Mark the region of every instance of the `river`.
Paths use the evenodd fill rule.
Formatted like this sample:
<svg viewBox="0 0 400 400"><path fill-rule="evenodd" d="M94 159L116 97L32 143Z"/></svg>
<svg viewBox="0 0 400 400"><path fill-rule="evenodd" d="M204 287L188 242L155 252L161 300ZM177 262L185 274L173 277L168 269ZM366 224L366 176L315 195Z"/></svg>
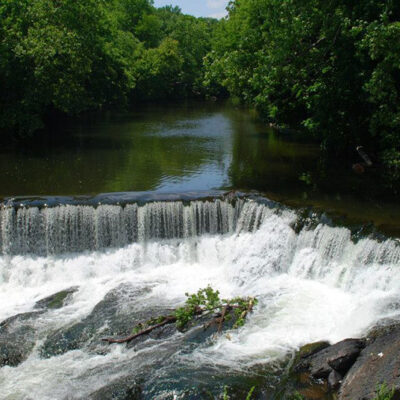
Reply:
<svg viewBox="0 0 400 400"><path fill-rule="evenodd" d="M0 399L106 399L105 388L130 391L141 390L143 399L197 399L220 395L227 386L233 399L243 399L252 386L256 386L255 398L280 399L282 377L291 356L301 345L320 340L338 341L345 338L361 336L378 323L400 317L400 245L397 238L381 231L380 226L396 232L398 207L358 189L366 184L346 167L336 173L345 180L339 185L304 182L303 176L318 177L319 147L283 138L264 126L249 112L226 104L192 103L148 109L65 127L61 137L26 151L0 153L2 202L0 210L0 322L0 354L7 354L6 366L0 368ZM126 336L139 321L170 311L184 302L186 292L192 293L209 285L220 291L222 297L256 296L259 302L244 327L217 335L196 328L183 332L167 329L126 346L104 344L102 336ZM39 301L66 289L60 304ZM70 147L65 145L67 131Z"/></svg>

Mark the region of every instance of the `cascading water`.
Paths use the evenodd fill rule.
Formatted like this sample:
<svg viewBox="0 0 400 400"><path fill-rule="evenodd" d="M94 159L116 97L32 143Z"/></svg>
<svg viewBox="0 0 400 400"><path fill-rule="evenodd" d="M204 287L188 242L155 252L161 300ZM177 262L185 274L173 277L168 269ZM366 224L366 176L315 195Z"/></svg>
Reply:
<svg viewBox="0 0 400 400"><path fill-rule="evenodd" d="M398 319L400 311L400 245L396 239L377 240L369 236L353 241L350 229L318 223L306 225L301 229L293 229L300 218L294 210L246 199L212 201L172 202L156 202L144 204L86 206L66 205L54 207L3 207L0 212L1 234L0 278L0 321L17 314L31 312L38 300L69 287L79 286L63 308L46 310L25 323L32 331L34 345L24 361L17 366L0 368L0 399L84 399L108 383L124 376L144 376L143 395L147 399L167 398L204 380L204 370L214 377L232 370L242 374L256 365L274 364L300 345L319 340L337 341L348 337L361 336L370 328L386 319ZM99 338L123 320L129 328L135 315L173 308L183 303L185 292L193 292L209 284L219 290L223 297L256 295L260 302L244 327L227 335L193 344L184 334L175 333L166 340L154 337L135 347L101 345ZM64 343L74 333L74 343Z"/></svg>
<svg viewBox="0 0 400 400"><path fill-rule="evenodd" d="M143 242L153 239L171 239L175 238L184 239L207 233L214 234L234 232L241 223L246 230L258 225L261 216L254 214L247 220L239 220L243 201L239 200L233 205L225 201L216 200L214 201L194 201L187 205L180 202L154 202L139 206L135 204L129 204L125 206L113 205L86 206L74 205L62 205L55 207L22 207L16 208L12 206L0 208L0 251L4 254L14 255L19 254L32 254L43 255L58 254L64 252L77 252L87 250L98 250L110 247L121 247L134 242Z"/></svg>

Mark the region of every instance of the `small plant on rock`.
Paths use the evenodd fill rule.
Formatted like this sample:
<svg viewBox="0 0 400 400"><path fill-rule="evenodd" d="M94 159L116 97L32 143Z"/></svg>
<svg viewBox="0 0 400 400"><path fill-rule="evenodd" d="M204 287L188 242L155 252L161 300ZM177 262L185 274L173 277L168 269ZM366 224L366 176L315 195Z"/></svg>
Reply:
<svg viewBox="0 0 400 400"><path fill-rule="evenodd" d="M377 390L377 394L373 400L392 400L394 396L395 392L395 390L394 388L390 389L385 382L384 384L378 385Z"/></svg>
<svg viewBox="0 0 400 400"><path fill-rule="evenodd" d="M183 306L176 309L172 314L148 320L135 326L130 336L120 339L106 338L102 340L111 343L124 343L129 342L138 337L149 333L156 329L168 324L175 323L178 330L184 330L189 324L198 322L198 316L212 315L211 320L204 326L207 328L214 324L218 324L218 333L222 332L224 322L234 319L235 321L233 328L238 328L244 325L247 315L252 312L253 308L257 303L257 299L253 297L238 297L231 299L221 299L219 291L207 286L206 288L200 289L197 293L191 294L186 293L187 300Z"/></svg>

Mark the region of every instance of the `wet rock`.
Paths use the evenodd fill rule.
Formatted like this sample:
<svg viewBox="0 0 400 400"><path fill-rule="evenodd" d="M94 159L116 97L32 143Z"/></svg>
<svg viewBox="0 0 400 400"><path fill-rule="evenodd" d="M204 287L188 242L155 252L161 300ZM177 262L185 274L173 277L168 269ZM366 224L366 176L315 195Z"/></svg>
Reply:
<svg viewBox="0 0 400 400"><path fill-rule="evenodd" d="M34 308L37 309L58 309L63 307L68 301L71 297L73 293L75 293L78 289L78 287L71 287L71 288L64 290L42 299L36 303Z"/></svg>
<svg viewBox="0 0 400 400"><path fill-rule="evenodd" d="M303 371L307 370L314 379L327 379L333 369L339 368L337 370L340 374L345 374L360 353L365 344L365 340L355 339L347 339L328 347L326 347L321 350L314 352L301 358L300 362L295 367L295 371Z"/></svg>
<svg viewBox="0 0 400 400"><path fill-rule="evenodd" d="M0 339L0 367L7 366L16 367L27 358L29 354L33 347L32 344L24 346L22 343L9 343Z"/></svg>
<svg viewBox="0 0 400 400"><path fill-rule="evenodd" d="M14 367L25 361L31 352L35 344L35 328L33 327L33 323L42 312L38 311L39 312L30 312L16 315L7 319L0 324L0 368L4 366L9 366Z"/></svg>
<svg viewBox="0 0 400 400"><path fill-rule="evenodd" d="M141 395L142 391L140 386L135 379L127 377L129 378L123 378L112 382L104 387L89 395L89 400L139 400L143 397Z"/></svg>
<svg viewBox="0 0 400 400"><path fill-rule="evenodd" d="M8 318L0 323L0 335L3 334L7 334L11 332L16 328L20 326L22 322L27 322L37 318L36 317L44 313L42 312L44 311L32 311L34 312L29 312L18 314L14 316Z"/></svg>
<svg viewBox="0 0 400 400"><path fill-rule="evenodd" d="M343 375L345 375L356 360L359 355L361 351L365 346L365 340L355 340L349 339L339 343L340 345L338 349L335 352L334 356L328 358L327 361L328 365L334 370L338 372Z"/></svg>
<svg viewBox="0 0 400 400"><path fill-rule="evenodd" d="M312 343L303 346L299 349L296 355L295 364L297 364L300 360L308 357L330 346L330 343L326 341L321 341Z"/></svg>
<svg viewBox="0 0 400 400"><path fill-rule="evenodd" d="M389 327L382 327L375 329L367 339L367 346L361 352L357 360L347 374L342 384L339 394L339 400L353 400L357 399L368 400L372 399L376 396L377 386L384 383L390 388L395 388L395 394L393 400L400 399L400 325L396 324Z"/></svg>
<svg viewBox="0 0 400 400"><path fill-rule="evenodd" d="M111 337L126 336L130 334L134 326L138 323L163 314L162 310L158 310L159 315L152 310L144 310L138 311L134 304L139 302L148 289L138 289L129 284L122 284L108 293L101 302L97 304L89 315L81 321L68 326L64 327L49 335L40 351L42 357L47 358L84 347L92 347L96 351L104 354L104 349L107 345L101 342L101 338L106 337Z"/></svg>
<svg viewBox="0 0 400 400"><path fill-rule="evenodd" d="M328 378L328 383L331 390L336 391L339 387L342 381L342 375L336 371L334 370L332 370L329 375Z"/></svg>

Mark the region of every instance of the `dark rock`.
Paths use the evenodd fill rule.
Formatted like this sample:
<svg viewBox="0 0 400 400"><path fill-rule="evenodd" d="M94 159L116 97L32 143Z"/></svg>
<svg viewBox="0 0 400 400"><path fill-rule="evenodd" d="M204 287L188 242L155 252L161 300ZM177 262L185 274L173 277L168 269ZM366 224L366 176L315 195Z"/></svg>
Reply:
<svg viewBox="0 0 400 400"><path fill-rule="evenodd" d="M71 287L71 288L61 291L45 298L38 301L35 305L35 309L58 309L63 307L67 302L74 292L75 293L78 289L78 287Z"/></svg>
<svg viewBox="0 0 400 400"><path fill-rule="evenodd" d="M328 383L331 390L336 391L339 387L341 383L342 379L342 375L336 371L334 370L332 370L329 375L328 378Z"/></svg>
<svg viewBox="0 0 400 400"><path fill-rule="evenodd" d="M38 311L19 314L11 317L0 323L0 368L4 366L9 366L14 367L25 361L31 352L35 344L35 334L36 330L33 326L34 321L44 312Z"/></svg>
<svg viewBox="0 0 400 400"><path fill-rule="evenodd" d="M150 309L137 311L136 303L138 303L147 289L138 289L129 284L122 284L108 293L101 302L97 304L89 315L81 321L68 326L63 327L49 335L39 352L43 358L47 358L81 348L85 346L90 347L97 352L104 354L105 349L109 349L107 344L101 342L101 338L106 337L121 337L129 335L136 324L164 314L166 310L159 310L155 311Z"/></svg>
<svg viewBox="0 0 400 400"><path fill-rule="evenodd" d="M349 339L342 342L337 351L333 356L328 358L327 362L330 367L341 374L345 375L356 360L359 355L361 351L365 346L365 341L361 340L355 340Z"/></svg>
<svg viewBox="0 0 400 400"><path fill-rule="evenodd" d="M347 374L342 384L339 394L339 400L368 400L372 399L376 396L377 386L384 383L390 388L395 388L395 394L393 400L400 399L400 325L396 324L389 327L381 327L373 331L367 340L367 346L361 352L357 360Z"/></svg>
<svg viewBox="0 0 400 400"><path fill-rule="evenodd" d="M321 341L312 343L303 346L299 349L296 355L295 364L301 360L301 359L306 358L330 346L330 343L326 341Z"/></svg>
<svg viewBox="0 0 400 400"><path fill-rule="evenodd" d="M357 356L365 345L365 341L358 339L347 339L328 347L326 347L316 352L311 352L311 354L301 358L299 362L295 367L295 371L303 371L308 370L312 377L316 379L327 379L333 369L329 362L339 368L338 372L344 374L355 360Z"/></svg>
<svg viewBox="0 0 400 400"><path fill-rule="evenodd" d="M89 400L139 400L143 397L141 395L142 391L140 386L135 379L131 378L123 378L112 382L109 384L93 393L89 396Z"/></svg>
<svg viewBox="0 0 400 400"><path fill-rule="evenodd" d="M35 322L38 317L50 309L60 308L65 304L68 299L78 288L73 287L54 294L41 300L36 303L35 308L41 310L18 314L7 319L0 323L0 367L5 366L10 366L14 367L25 361L31 352L35 345L36 339L36 331Z"/></svg>
<svg viewBox="0 0 400 400"><path fill-rule="evenodd" d="M396 331L400 328L400 324L396 321L391 319L386 319L381 322L383 323L374 327L368 332L367 337L367 344L370 344L378 338L382 336L390 334Z"/></svg>
<svg viewBox="0 0 400 400"><path fill-rule="evenodd" d="M44 313L42 312L44 311L32 311L34 312L29 312L18 314L14 316L8 318L0 323L0 335L5 334L12 332L16 325L21 325L21 322L23 322L31 320Z"/></svg>
<svg viewBox="0 0 400 400"><path fill-rule="evenodd" d="M15 367L17 366L26 359L33 347L32 343L28 346L24 346L20 343L11 343L4 341L0 339L0 367L7 366Z"/></svg>

